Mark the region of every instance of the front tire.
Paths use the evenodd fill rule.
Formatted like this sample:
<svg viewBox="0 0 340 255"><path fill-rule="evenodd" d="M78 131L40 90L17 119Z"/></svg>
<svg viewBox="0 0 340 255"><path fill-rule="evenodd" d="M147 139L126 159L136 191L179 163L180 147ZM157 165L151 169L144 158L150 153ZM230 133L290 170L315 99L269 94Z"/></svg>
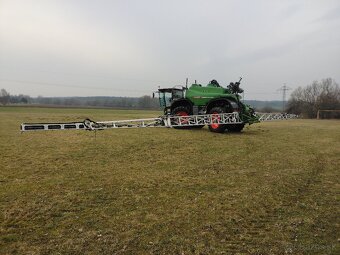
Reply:
<svg viewBox="0 0 340 255"><path fill-rule="evenodd" d="M173 109L171 113L174 116L189 116L190 114L190 110L186 107L182 106L178 106ZM176 126L173 128L178 129L188 129L191 127L187 126ZM184 120L180 123L175 122L172 122L172 125L185 124L188 122Z"/></svg>
<svg viewBox="0 0 340 255"><path fill-rule="evenodd" d="M209 129L211 132L222 133L226 130L227 126L226 124L222 124L214 123L215 120L217 123L220 118L219 116L216 116L215 119L213 115L212 120L213 123L210 126L209 124ZM219 114L227 112L225 107L217 106L219 107L213 107L209 112L209 114Z"/></svg>
<svg viewBox="0 0 340 255"><path fill-rule="evenodd" d="M171 113L174 116L187 116L191 115L191 112L187 107L183 106L178 106L173 109ZM176 129L200 129L204 127L204 125L197 125L195 126L186 126L180 127L182 126L173 127ZM181 124L185 124L188 122L184 120ZM173 122L172 124L176 125L180 123Z"/></svg>

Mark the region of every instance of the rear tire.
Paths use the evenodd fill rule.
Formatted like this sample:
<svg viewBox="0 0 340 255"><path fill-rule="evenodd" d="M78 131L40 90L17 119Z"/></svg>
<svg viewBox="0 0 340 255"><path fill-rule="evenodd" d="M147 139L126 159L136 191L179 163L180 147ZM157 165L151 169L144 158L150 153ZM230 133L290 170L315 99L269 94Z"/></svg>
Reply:
<svg viewBox="0 0 340 255"><path fill-rule="evenodd" d="M211 132L222 133L226 130L227 126L226 124L220 124L214 123L210 125L209 124L209 129ZM226 109L227 108L218 106L219 107L213 107L209 112L209 114L215 114L226 113ZM214 117L212 119L214 122ZM219 119L218 117L216 120Z"/></svg>
<svg viewBox="0 0 340 255"><path fill-rule="evenodd" d="M204 127L204 125L195 125L197 126L192 126L189 128L194 129L200 129Z"/></svg>
<svg viewBox="0 0 340 255"><path fill-rule="evenodd" d="M230 132L236 132L234 133L238 132L241 132L243 129L245 125L246 124L232 124L227 126L227 130Z"/></svg>

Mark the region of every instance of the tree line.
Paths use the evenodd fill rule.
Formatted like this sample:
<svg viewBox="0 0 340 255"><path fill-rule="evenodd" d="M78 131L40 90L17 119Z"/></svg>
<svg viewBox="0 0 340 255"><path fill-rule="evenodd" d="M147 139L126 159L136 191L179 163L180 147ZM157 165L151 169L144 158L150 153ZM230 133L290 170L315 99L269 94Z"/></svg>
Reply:
<svg viewBox="0 0 340 255"><path fill-rule="evenodd" d="M27 95L11 95L4 89L0 89L0 105L15 104L30 104L45 105L68 106L91 107L131 108L132 109L159 109L159 105L158 98L154 98L146 95L138 98L132 97L41 97L41 96L34 98ZM303 87L299 87L293 91L287 105L286 111L289 113L293 113L308 118L315 118L319 110L340 110L340 87L333 79L329 78L319 81L315 81L308 85ZM257 111L270 112L274 112L279 101L266 102L263 106L263 101L251 101L247 100L246 103L255 106ZM332 113L333 117L337 117L340 118L340 113L336 114Z"/></svg>
<svg viewBox="0 0 340 255"><path fill-rule="evenodd" d="M149 96L145 95L141 97L137 98L133 97L91 97L44 97L40 96L36 98L25 95L11 95L3 89L0 95L0 105L5 105L10 104L14 105L19 104L51 105L58 106L65 106L88 107L101 107L120 108L143 109L159 109L159 103L158 98L153 98ZM257 111L266 112L278 112L281 107L282 103L281 101L267 101L249 100L245 100L245 103L252 105Z"/></svg>
<svg viewBox="0 0 340 255"><path fill-rule="evenodd" d="M107 97L103 96L95 97L45 97L39 96L35 98L27 95L11 95L4 89L0 89L0 105L17 104L29 104L44 105L67 106L92 107L101 107L122 108L145 109L158 109L159 107L158 99L146 95L138 98L132 97Z"/></svg>
<svg viewBox="0 0 340 255"><path fill-rule="evenodd" d="M316 118L317 114L319 110L340 110L340 88L338 84L331 78L327 78L320 81L315 81L308 85L304 87L299 87L292 92L287 107L287 112L297 114L303 117L310 118ZM334 113L333 116L334 117L340 118L339 114Z"/></svg>

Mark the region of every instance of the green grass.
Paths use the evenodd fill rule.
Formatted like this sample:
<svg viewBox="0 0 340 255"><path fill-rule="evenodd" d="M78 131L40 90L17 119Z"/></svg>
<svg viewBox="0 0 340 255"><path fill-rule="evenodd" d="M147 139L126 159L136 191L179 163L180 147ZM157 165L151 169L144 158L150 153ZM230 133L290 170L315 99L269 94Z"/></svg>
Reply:
<svg viewBox="0 0 340 255"><path fill-rule="evenodd" d="M301 120L260 123L248 127L240 134L217 134L209 132L207 128L200 130L179 130L163 128L109 130L98 132L95 140L94 133L86 131L56 131L19 133L20 122L34 122L77 121L88 117L95 120L125 119L158 116L160 112L98 109L71 109L21 108L1 107L0 115L0 254L339 254L339 211L340 121Z"/></svg>

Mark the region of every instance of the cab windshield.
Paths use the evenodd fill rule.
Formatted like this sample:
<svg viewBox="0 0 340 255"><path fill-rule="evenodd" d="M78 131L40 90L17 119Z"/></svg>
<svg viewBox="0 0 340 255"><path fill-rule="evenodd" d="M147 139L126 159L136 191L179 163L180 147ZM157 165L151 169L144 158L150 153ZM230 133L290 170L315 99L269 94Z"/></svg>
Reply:
<svg viewBox="0 0 340 255"><path fill-rule="evenodd" d="M183 98L184 95L183 90L177 89L163 89L159 90L159 102L161 107L170 107L173 100L177 100L178 99Z"/></svg>
<svg viewBox="0 0 340 255"><path fill-rule="evenodd" d="M161 107L170 107L172 99L172 93L170 92L160 92L159 95L159 102Z"/></svg>

